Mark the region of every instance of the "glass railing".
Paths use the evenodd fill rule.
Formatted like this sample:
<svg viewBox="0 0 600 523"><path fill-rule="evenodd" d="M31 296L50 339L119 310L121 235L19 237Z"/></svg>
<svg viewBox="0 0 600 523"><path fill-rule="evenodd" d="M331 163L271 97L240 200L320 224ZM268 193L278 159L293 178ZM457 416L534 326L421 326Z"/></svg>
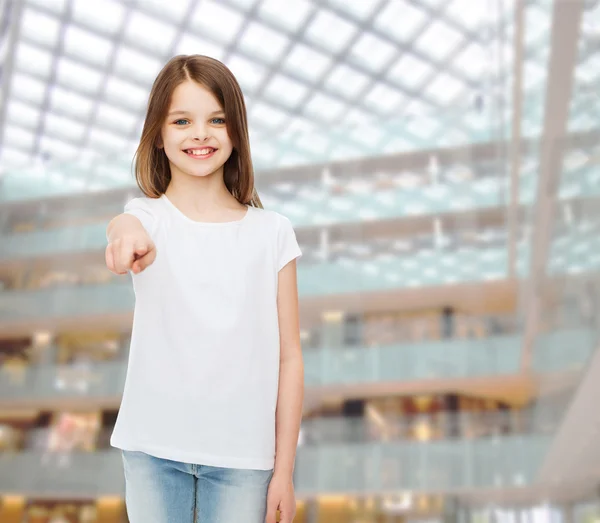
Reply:
<svg viewBox="0 0 600 523"><path fill-rule="evenodd" d="M123 464L120 453L116 449L96 452L74 452L68 455L68 459L59 465L57 459L52 459L44 465L46 453L38 451L27 451L16 453L0 453L0 490L4 492L13 492L30 497L45 496L59 497L68 496L72 498L87 497L94 499L100 495L112 495L123 496L124 490Z"/></svg>
<svg viewBox="0 0 600 523"><path fill-rule="evenodd" d="M301 428L301 446L306 447L317 445L345 443L345 444L405 441L419 441L423 443L454 439L468 439L493 438L506 435L529 434L552 434L556 428L558 420L550 415L535 418L533 409L524 408L519 410L509 410L484 412L468 411L453 413L448 411L400 416L379 413L362 417L323 417L304 419Z"/></svg>
<svg viewBox="0 0 600 523"><path fill-rule="evenodd" d="M362 384L405 384L413 381L514 375L519 373L522 342L521 334L492 335L481 339L450 338L445 340L415 342L373 347L304 349L305 383L307 387L346 386L356 386ZM127 367L127 363L122 360L81 365L45 365L31 364L15 369L0 367L0 402L19 402L23 404L35 402L51 403L59 399L107 400L117 405L123 390ZM534 370L540 373L556 372L583 367L589 354L585 351L562 351L561 358L568 358L568 365L542 364ZM548 334L557 348L565 346L573 347L590 335L575 328Z"/></svg>
<svg viewBox="0 0 600 523"><path fill-rule="evenodd" d="M2 248L0 252L0 261L7 260L57 254L68 252L74 252L90 250L102 250L106 245L106 223L97 223L89 225L59 228L46 231L42 230L10 235L0 236L0 244Z"/></svg>
<svg viewBox="0 0 600 523"><path fill-rule="evenodd" d="M506 246L498 243L462 245L459 237L453 239L452 245L436 247L429 237L422 237L427 241L425 246L414 246L413 252L402 254L397 251L391 240L385 244L361 242L364 249L378 252L371 256L353 254L349 242L346 255L336 254L335 260L321 262L314 256L314 247L304 246L305 257L300 259L298 267L299 291L301 296L312 296L408 288L503 279L507 277L508 254ZM0 262L64 253L94 251L100 255L106 244L104 225L93 225L14 235L1 238ZM575 226L570 226L554 239L550 254L549 268L553 275L600 270L600 240L598 219ZM528 244L520 242L517 247L517 273L522 277L528 277L530 253ZM2 299L19 300L18 296L11 294ZM74 293L87 293L87 290L71 288ZM0 305L0 311L6 310L6 306ZM45 297L49 291L41 291ZM398 249L407 247L399 244ZM44 297L39 300L53 299Z"/></svg>
<svg viewBox="0 0 600 523"><path fill-rule="evenodd" d="M296 483L303 494L332 493L358 493L388 491L399 489L422 491L434 490L441 491L465 488L502 487L521 486L531 481L547 448L548 440L547 436L510 436L490 439L444 441L425 443L392 442L365 444L324 445L299 449L296 468Z"/></svg>
<svg viewBox="0 0 600 523"><path fill-rule="evenodd" d="M331 350L325 349L307 350L304 354L305 378L307 385L315 386L336 384L340 385L349 384L381 382L403 382L415 380L447 378L459 378L473 376L508 375L517 373L521 343L521 335L515 334L473 340L457 339L418 342L407 344L399 344L369 348L339 349Z"/></svg>
<svg viewBox="0 0 600 523"><path fill-rule="evenodd" d="M322 183L313 183L305 187L299 186L292 201L273 190L267 190L260 194L265 207L288 216L296 228L381 220L386 220L469 211L504 208L508 199L508 186L502 176L487 176L454 182L428 183L417 187L403 186L400 175L396 182L392 176L384 189L369 175L362 184L348 182L340 183L339 189L333 189ZM98 224L65 226L24 233L11 234L4 232L0 239L3 246L2 257L12 257L38 255L48 253L47 248L54 248L56 252L85 248L102 248L105 244L105 219L111 212L115 215L123 210L122 204L115 202L114 207L103 203L99 208L91 198L86 210L65 211L64 215L32 217L32 222L44 223L61 222L89 222L91 216L102 214ZM600 195L597 170L590 165L573 163L569 176L563 180L559 193L561 201L567 201L576 198L588 198ZM531 161L523 161L519 185L520 204L531 205L536 197L537 174ZM473 218L464 217L465 223L473 222Z"/></svg>
<svg viewBox="0 0 600 523"><path fill-rule="evenodd" d="M452 412L448 411L400 416L370 411L361 417L334 416L318 417L302 420L298 447L303 448L326 445L416 442L426 444L444 440L494 438L527 434L532 435L551 434L556 426L556 417L548 416L544 419L535 418L531 408L509 410ZM53 439L54 429L49 427L23 430L15 439L24 442L18 449L23 452L46 451L44 462L49 462L54 458L53 451L48 450ZM110 439L114 428L109 426L88 435L86 441L95 442L94 448L99 451L111 450ZM79 449L72 449L63 454L58 451L58 458L68 459L71 452ZM69 436L65 433L64 438L69 441Z"/></svg>
<svg viewBox="0 0 600 523"><path fill-rule="evenodd" d="M127 369L127 363L123 361L108 362L92 364L87 366L73 365L30 365L17 370L0 367L0 401L8 403L13 402L41 402L45 404L62 399L78 399L110 401L118 406L123 391Z"/></svg>
<svg viewBox="0 0 600 523"><path fill-rule="evenodd" d="M311 264L300 263L298 267L299 298L380 291L467 282L504 279L506 270L506 250L500 249L482 251L466 250L447 253L428 252L412 257L393 257L365 262L361 261L318 263ZM41 289L19 290L6 290L0 293L0 322L25 320L29 319L129 312L133 311L134 301L131 279L126 276L109 284L85 285L58 285Z"/></svg>
<svg viewBox="0 0 600 523"><path fill-rule="evenodd" d="M432 442L383 442L310 446L298 448L295 476L295 487L300 498L313 494L381 492L399 489L422 490L454 490L458 488L478 488L508 486L522 486L530 481L549 443L545 436L528 435L524 436L506 436L477 440L456 440ZM0 490L35 496L73 496L124 495L124 483L121 455L117 449L94 452L73 452L58 467L56 459L45 465L44 453L39 451L0 454Z"/></svg>
<svg viewBox="0 0 600 523"><path fill-rule="evenodd" d="M69 317L77 318L83 316L132 313L134 304L134 294L131 282L110 284L78 286L65 286L35 290L5 291L0 293L0 324L43 318L51 319Z"/></svg>
<svg viewBox="0 0 600 523"><path fill-rule="evenodd" d="M397 383L423 379L446 378L516 374L518 367L521 340L519 334L482 340L450 340L371 348L306 350L304 356L305 383L307 387L351 385L385 382ZM72 365L29 365L16 372L0 368L0 401L26 402L39 401L47 403L63 398L97 400L109 398L117 402L123 390L127 364L121 360L116 362L98 363L83 367Z"/></svg>

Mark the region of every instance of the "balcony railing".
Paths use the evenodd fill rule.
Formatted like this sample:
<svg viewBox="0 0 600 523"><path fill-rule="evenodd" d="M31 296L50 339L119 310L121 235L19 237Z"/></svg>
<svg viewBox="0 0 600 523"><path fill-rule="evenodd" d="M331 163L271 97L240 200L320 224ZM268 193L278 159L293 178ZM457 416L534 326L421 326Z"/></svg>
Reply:
<svg viewBox="0 0 600 523"><path fill-rule="evenodd" d="M475 440L454 440L425 443L400 441L307 446L298 448L295 478L296 490L300 498L317 494L390 492L398 489L428 491L453 491L458 489L519 486L530 482L548 445L548 438L544 436L527 435ZM0 454L0 492L17 492L29 496L92 497L124 494L124 482L120 452L114 449L94 452L72 452L65 461L59 459L45 460L41 451Z"/></svg>
<svg viewBox="0 0 600 523"><path fill-rule="evenodd" d="M515 375L519 372L522 338L520 334L507 334L475 339L452 338L434 341L430 340L374 347L304 349L305 385L309 387L412 382L410 381ZM0 401L45 402L61 399L118 399L122 393L128 364L123 360L82 365L28 364L15 369L0 367ZM594 348L595 333L585 328L564 328L538 336L534 370L540 373L579 369L583 366Z"/></svg>

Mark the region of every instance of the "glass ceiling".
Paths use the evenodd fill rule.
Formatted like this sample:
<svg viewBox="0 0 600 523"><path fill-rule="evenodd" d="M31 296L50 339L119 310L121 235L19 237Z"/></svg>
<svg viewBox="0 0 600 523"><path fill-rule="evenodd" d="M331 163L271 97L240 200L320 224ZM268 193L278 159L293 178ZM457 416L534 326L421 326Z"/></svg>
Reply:
<svg viewBox="0 0 600 523"><path fill-rule="evenodd" d="M13 67L3 75L3 92L6 97L3 139L0 164L5 170L33 161L48 163L132 155L139 135L149 88L158 70L171 56L182 53L202 53L223 60L237 76L247 98L254 156L258 169L356 157L489 139L496 131L491 125L492 114L504 89L496 79L508 80L512 45L500 32L501 22L506 30L512 22L512 1L504 1L505 13L491 12L488 3L457 0L347 2L343 0L329 0L325 2L264 0L196 0L122 2L109 0L23 0L15 41L8 47ZM549 26L548 10L539 7L531 12L536 29L528 43L534 48ZM112 178L97 172L86 184L113 185ZM16 14L18 2L6 6ZM503 62L493 57L506 50ZM9 45L11 35L7 27L4 38ZM72 179L65 182L80 185L82 180ZM531 67L538 60L532 53Z"/></svg>
<svg viewBox="0 0 600 523"><path fill-rule="evenodd" d="M369 2L338 0L311 1L247 0L142 0L126 2L113 0L28 0L7 3L5 9L21 16L13 34L5 27L3 37L8 56L2 77L2 96L6 99L1 117L0 168L8 178L18 176L20 183L34 183L57 169L63 173L47 183L65 190L94 190L133 184L130 169L89 169L92 165L132 157L142 127L145 106L152 81L163 64L175 54L202 53L220 59L230 67L243 87L248 106L253 157L258 170L505 139L509 135L512 113L513 0L490 2L467 0L384 0ZM552 0L540 0L526 4L525 36L523 136L538 136L541 130ZM584 118L585 106L571 120Z"/></svg>

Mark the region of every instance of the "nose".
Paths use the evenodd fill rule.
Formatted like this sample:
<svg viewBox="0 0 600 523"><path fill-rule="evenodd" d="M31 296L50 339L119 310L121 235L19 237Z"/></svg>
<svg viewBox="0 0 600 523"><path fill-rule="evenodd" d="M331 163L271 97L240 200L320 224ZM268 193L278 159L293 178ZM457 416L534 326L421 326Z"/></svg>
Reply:
<svg viewBox="0 0 600 523"><path fill-rule="evenodd" d="M193 132L193 139L197 141L202 141L200 142L206 141L209 137L208 129L205 125L199 124L194 127Z"/></svg>

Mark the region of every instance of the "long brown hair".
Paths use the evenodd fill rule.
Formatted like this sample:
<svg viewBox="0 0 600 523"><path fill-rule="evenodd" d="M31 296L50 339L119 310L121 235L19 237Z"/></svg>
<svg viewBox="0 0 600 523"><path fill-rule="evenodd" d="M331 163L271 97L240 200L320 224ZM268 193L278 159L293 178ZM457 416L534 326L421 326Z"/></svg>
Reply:
<svg viewBox="0 0 600 523"><path fill-rule="evenodd" d="M145 120L139 145L134 157L134 170L137 183L141 190L147 197L156 198L165 193L171 179L169 162L163 148L158 147L161 137L161 129L168 112L172 94L177 86L188 80L195 81L211 92L224 110L227 131L233 146L233 151L224 165L224 182L228 190L240 203L262 208L262 204L254 186L254 174L249 145L246 108L241 88L231 71L221 61L202 55L178 55L168 61L155 80L150 93Z"/></svg>

